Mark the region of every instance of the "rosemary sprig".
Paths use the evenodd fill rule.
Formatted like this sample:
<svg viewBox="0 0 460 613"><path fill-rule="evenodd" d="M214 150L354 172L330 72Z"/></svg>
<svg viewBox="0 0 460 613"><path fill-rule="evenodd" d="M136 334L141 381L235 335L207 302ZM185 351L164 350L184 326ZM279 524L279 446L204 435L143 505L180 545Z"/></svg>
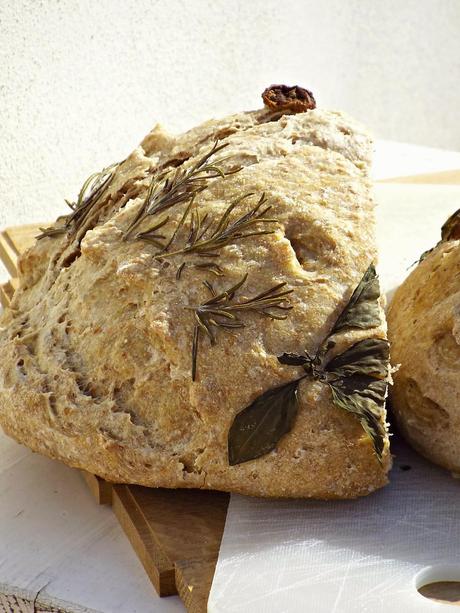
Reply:
<svg viewBox="0 0 460 613"><path fill-rule="evenodd" d="M217 178L222 178L239 170L239 168L224 172L220 165L229 157L220 158L211 162L210 158L224 149L229 143L219 145L217 140L210 150L186 170L181 167L164 172L154 173L145 199L136 215L124 233L124 240L142 238L142 234L134 234L138 226L148 218L173 207L193 200L195 196L206 188L211 180Z"/></svg>
<svg viewBox="0 0 460 613"><path fill-rule="evenodd" d="M72 210L72 212L67 218L65 226L70 232L75 233L84 223L92 209L98 202L113 178L115 170L118 166L118 162L105 168L100 172L92 174L84 183L80 191L76 202L65 201Z"/></svg>
<svg viewBox="0 0 460 613"><path fill-rule="evenodd" d="M64 225L40 228L41 233L35 238L39 239L61 235L66 233L70 234L74 234L82 227L110 183L117 167L119 163L115 163L99 172L93 174L87 178L80 190L76 202L65 201L72 211L69 215L63 216L59 218L64 220Z"/></svg>
<svg viewBox="0 0 460 613"><path fill-rule="evenodd" d="M285 289L286 283L280 283L253 297L235 301L235 294L246 282L248 276L246 273L239 281L229 288L217 294L209 281L203 283L212 297L197 306L188 306L184 308L194 311L195 322L192 345L192 380L196 379L197 362L200 334L204 333L209 339L212 346L216 344L216 333L219 328L225 331L241 328L246 325L237 315L242 312L253 312L269 318L281 320L286 319L287 315L283 313L292 309L287 298L294 290Z"/></svg>
<svg viewBox="0 0 460 613"><path fill-rule="evenodd" d="M277 219L266 217L272 206L264 206L268 200L263 193L257 203L250 211L230 221L231 212L247 198L253 197L254 193L248 193L235 200L229 205L213 228L213 221L208 221L208 213L201 217L199 210L193 206L193 201L189 204L173 235L161 253L157 254L156 258L161 259L185 254L194 253L200 256L211 257L216 256L215 252L227 245L249 237L272 234L275 230L264 230L255 228L258 224L277 223ZM188 237L184 247L170 252L166 252L177 234L178 228L182 226L190 213L190 228Z"/></svg>

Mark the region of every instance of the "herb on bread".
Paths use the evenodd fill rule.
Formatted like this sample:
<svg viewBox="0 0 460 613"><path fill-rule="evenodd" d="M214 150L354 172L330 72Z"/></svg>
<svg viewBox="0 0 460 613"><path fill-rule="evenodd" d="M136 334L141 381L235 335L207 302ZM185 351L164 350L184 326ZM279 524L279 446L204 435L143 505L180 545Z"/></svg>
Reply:
<svg viewBox="0 0 460 613"><path fill-rule="evenodd" d="M148 231L144 232L138 234L137 237L156 246L161 249L163 247L163 243L160 241L166 239L166 236L162 234L157 234L157 231L168 223L169 217L167 216L161 220L157 223L150 227Z"/></svg>
<svg viewBox="0 0 460 613"><path fill-rule="evenodd" d="M231 221L230 216L234 209L243 201L253 196L253 193L247 193L234 201L228 206L215 225L208 217L208 213L201 217L199 210L190 203L185 212L178 227L182 226L187 216L190 215L190 227L185 246L171 252L166 252L177 234L177 228L165 249L156 256L158 260L179 255L195 254L202 257L217 257L216 251L229 244L234 243L242 239L255 236L273 234L275 230L267 230L257 229L257 224L277 223L277 219L265 217L271 209L271 205L265 207L266 201L265 193L260 197L256 205L248 212Z"/></svg>
<svg viewBox="0 0 460 613"><path fill-rule="evenodd" d="M330 336L343 330L352 328L369 329L377 326L381 323L379 302L380 292L379 281L374 266L371 264L364 274L345 307L337 319L329 335Z"/></svg>
<svg viewBox="0 0 460 613"><path fill-rule="evenodd" d="M222 277L225 273L223 269L216 263L212 261L206 261L204 262L182 262L179 266L176 272L176 279L179 280L182 274L183 270L187 267L191 267L199 270L203 270L209 272L218 277Z"/></svg>
<svg viewBox="0 0 460 613"><path fill-rule="evenodd" d="M228 455L230 465L235 465L264 455L275 448L281 437L291 430L297 411L297 394L299 383L305 379L320 381L328 386L332 394L333 403L338 407L354 414L372 441L376 456L381 462L386 431L381 419L383 413L388 381L389 344L385 339L369 338L359 341L335 357L327 357L336 344L332 337L346 329L371 329L381 324L378 300L380 294L378 280L374 266L370 265L331 330L318 349L315 355L286 353L278 357L279 362L285 365L302 367L305 372L296 379L263 393L248 406L236 415L228 434Z"/></svg>
<svg viewBox="0 0 460 613"><path fill-rule="evenodd" d="M284 385L268 390L261 395L250 405L238 414L229 431L228 459L231 466L261 457L274 449L280 439L292 429L297 412L297 397L299 380L295 380Z"/></svg>
<svg viewBox="0 0 460 613"><path fill-rule="evenodd" d="M224 172L221 165L227 158L221 158L210 162L210 158L224 149L229 143L220 144L216 141L210 150L191 166L184 169L181 165L174 170L161 171L154 173L145 199L136 215L129 225L124 234L124 240L145 238L145 235L151 232L151 228L141 233L136 232L140 224L152 217L171 208L186 202L192 202L196 196L208 186L210 180L217 178L222 178L239 170L239 168Z"/></svg>
<svg viewBox="0 0 460 613"><path fill-rule="evenodd" d="M206 214L202 215L196 204L196 196L207 187L210 179L228 176L241 168L225 173L220 165L224 158L208 164L209 158L227 145L217 146L217 142L210 151L187 171L176 169L172 178L153 177L147 195L141 208L125 234L125 239L130 236L153 243L160 249L154 258L161 260L181 255L185 256L192 254L207 258L217 257L220 249L227 245L249 237L271 234L275 231L261 229L260 224L278 223L276 219L266 216L271 209L271 205L266 206L267 200L263 193L256 204L246 213L231 220L232 212L243 202L256 194L248 193L231 202L216 222ZM165 244L166 236L156 232L170 221L168 216L145 231L134 234L134 229L148 216L189 201L175 229ZM189 267L208 270L217 276L224 274L223 270L219 265L210 262L194 263L183 261L176 270L176 279L180 278L184 268ZM183 245L172 251L168 251L174 243L188 220L188 232Z"/></svg>
<svg viewBox="0 0 460 613"><path fill-rule="evenodd" d="M443 225L441 229L441 239L436 246L423 252L418 261L411 265L418 264L421 262L433 251L435 247L444 242L452 240L460 240L460 209L458 209L449 217Z"/></svg>
<svg viewBox="0 0 460 613"><path fill-rule="evenodd" d="M43 227L39 227L40 233L35 237L38 241L44 238L51 238L57 236L62 235L66 233L66 229L65 225L63 226L55 226Z"/></svg>
<svg viewBox="0 0 460 613"><path fill-rule="evenodd" d="M294 290L285 289L286 283L280 283L250 298L235 299L235 294L246 282L248 276L246 273L239 282L217 294L210 282L205 281L204 285L212 297L197 306L189 306L184 308L194 311L195 321L192 344L192 380L196 380L198 350L201 333L204 333L209 339L212 346L216 344L216 330L221 329L228 332L246 326L238 315L243 312L253 312L272 319L284 319L288 316L284 313L292 309L287 298Z"/></svg>
<svg viewBox="0 0 460 613"><path fill-rule="evenodd" d="M40 239L65 234L75 234L83 225L93 211L97 204L101 202L101 196L103 195L110 183L118 166L118 162L94 174L87 178L79 192L76 202L65 201L72 211L69 215L57 218L65 222L61 225L56 225L45 228L40 228L41 234L35 238Z"/></svg>
<svg viewBox="0 0 460 613"><path fill-rule="evenodd" d="M123 240L134 239L141 239L152 243L162 250L166 246L160 241L167 238L163 235L159 235L155 233L169 221L167 217L156 223L146 230L136 233L138 226L150 217L154 216L172 207L189 201L192 203L196 195L206 188L210 180L219 177L223 178L240 170L239 166L225 172L220 165L228 158L221 158L211 162L210 158L225 148L229 143L219 145L217 140L209 151L199 159L189 168L162 169L154 173L145 198L137 214L124 233ZM102 202L101 197L105 192L110 183L119 164L113 164L100 172L92 174L84 183L80 191L76 202L65 201L72 210L71 214L58 218L63 221L62 225L55 225L44 228L40 228L41 232L37 239L67 234L72 235L82 228L87 220L94 211L95 207Z"/></svg>

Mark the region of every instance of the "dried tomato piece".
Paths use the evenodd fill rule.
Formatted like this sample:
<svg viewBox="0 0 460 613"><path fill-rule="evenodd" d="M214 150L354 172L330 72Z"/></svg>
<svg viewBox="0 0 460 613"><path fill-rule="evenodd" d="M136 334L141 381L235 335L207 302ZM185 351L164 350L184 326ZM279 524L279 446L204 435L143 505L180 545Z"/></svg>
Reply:
<svg viewBox="0 0 460 613"><path fill-rule="evenodd" d="M295 113L305 112L316 108L316 102L312 93L308 90L298 86L276 85L271 85L263 91L262 96L265 106L274 111L287 111Z"/></svg>

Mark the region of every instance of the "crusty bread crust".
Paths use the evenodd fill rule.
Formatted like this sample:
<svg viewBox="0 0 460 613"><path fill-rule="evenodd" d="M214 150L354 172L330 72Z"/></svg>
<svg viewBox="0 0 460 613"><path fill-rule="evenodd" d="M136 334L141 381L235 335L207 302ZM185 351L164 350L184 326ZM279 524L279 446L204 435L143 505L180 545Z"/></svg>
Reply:
<svg viewBox="0 0 460 613"><path fill-rule="evenodd" d="M460 240L440 243L411 273L395 294L388 311L388 323L392 352L392 362L400 368L393 374L394 384L390 392L392 409L398 424L406 439L422 454L432 461L455 472L460 472L460 380Z"/></svg>
<svg viewBox="0 0 460 613"><path fill-rule="evenodd" d="M387 442L382 464L378 462L370 441L355 418L332 404L329 388L317 382L303 381L300 386L299 409L293 430L280 441L276 450L256 460L229 467L227 453L227 434L235 415L265 390L292 379L292 367L280 365L276 357L285 351L316 350L371 262L375 262L374 209L368 172L373 143L360 126L340 112L314 110L273 120L268 111L244 113L206 123L176 138L157 126L117 169L102 216L95 227L82 236L81 247L63 237L43 238L20 259L20 288L0 321L0 422L6 432L32 449L115 482L139 483L147 486L209 488L260 496L335 498L351 498L366 494L386 484L390 458ZM160 263L152 257L158 249L143 241L121 241L122 232L143 202L153 168L189 165L208 150L217 137L228 143L226 166L243 165L242 171L214 181L198 198L200 208L219 215L232 200L248 192L265 193L279 223L276 233L224 246L219 259L227 275L214 281L216 288L227 287L249 273L244 292L251 296L281 281L293 288L292 309L286 321L272 321L250 313L243 315L246 327L233 335L223 333L214 347L202 338L197 381L191 382L190 361L193 318L185 306L197 304L207 296L202 284L207 277L205 271L187 270L176 280L177 265ZM352 331L342 334L337 352L366 336L385 337L384 313L381 327L371 331ZM172 211L169 224L178 224L182 211ZM241 204L242 213L255 203L249 199Z"/></svg>

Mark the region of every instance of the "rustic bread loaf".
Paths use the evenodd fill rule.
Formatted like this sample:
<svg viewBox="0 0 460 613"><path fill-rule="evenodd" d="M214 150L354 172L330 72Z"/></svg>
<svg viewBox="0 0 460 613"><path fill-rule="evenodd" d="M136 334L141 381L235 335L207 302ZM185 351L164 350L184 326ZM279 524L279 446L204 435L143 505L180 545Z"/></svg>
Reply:
<svg viewBox="0 0 460 613"><path fill-rule="evenodd" d="M460 210L445 223L442 232L442 240L434 249L427 253L396 292L391 302L388 313L389 334L392 345L392 361L400 367L393 375L394 385L391 392L392 408L397 422L405 438L422 454L432 461L455 472L460 472L460 451L458 445L460 435Z"/></svg>
<svg viewBox="0 0 460 613"><path fill-rule="evenodd" d="M0 321L0 423L8 434L34 450L113 481L160 487L212 488L260 496L348 498L367 494L386 483L390 459L384 409L387 349L384 318L371 264L375 261L374 210L368 173L372 149L371 139L356 122L339 112L313 109L312 97L295 90L274 88L267 108L210 121L177 137L156 126L126 160L90 181L68 217L59 219L19 261L20 287ZM266 392L287 383L285 402L255 406L257 424L242 411ZM336 360L326 374L325 355L339 356L358 343L359 355L348 370ZM361 369L367 356L374 357L376 343L386 365ZM346 305L350 308L336 330L334 347L324 345ZM352 319L362 307L369 314L355 324Z"/></svg>

